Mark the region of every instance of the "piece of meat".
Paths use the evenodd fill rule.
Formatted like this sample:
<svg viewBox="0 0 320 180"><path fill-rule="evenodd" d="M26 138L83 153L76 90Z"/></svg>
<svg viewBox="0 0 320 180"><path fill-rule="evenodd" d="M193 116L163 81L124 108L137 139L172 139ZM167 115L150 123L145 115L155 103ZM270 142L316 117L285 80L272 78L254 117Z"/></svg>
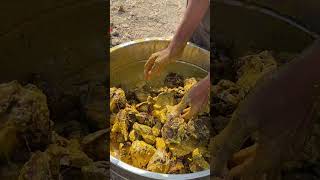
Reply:
<svg viewBox="0 0 320 180"><path fill-rule="evenodd" d="M166 149L166 147L165 140L162 138L156 138L156 148L159 149Z"/></svg>
<svg viewBox="0 0 320 180"><path fill-rule="evenodd" d="M121 109L125 108L125 106L127 102L125 95L125 93L121 88L117 88L114 87L110 88L110 111L116 113Z"/></svg>
<svg viewBox="0 0 320 180"><path fill-rule="evenodd" d="M140 112L144 112L148 113L152 111L153 107L152 106L149 102L145 101L146 102L142 102L136 105L135 108Z"/></svg>
<svg viewBox="0 0 320 180"><path fill-rule="evenodd" d="M20 172L19 180L30 180L47 179L52 180L54 179L65 178L70 175L71 172L67 170L76 169L81 169L82 167L89 166L93 164L93 160L88 157L81 149L80 143L76 140L68 140L61 137L59 135L53 134L54 139L52 144L43 152L38 151L34 153L30 159L25 163Z"/></svg>
<svg viewBox="0 0 320 180"><path fill-rule="evenodd" d="M170 167L168 173L173 174L183 174L187 172L186 167L181 160L177 159L175 160L170 162Z"/></svg>
<svg viewBox="0 0 320 180"><path fill-rule="evenodd" d="M131 130L129 134L129 138L131 142L138 140L141 140L142 138L135 130Z"/></svg>
<svg viewBox="0 0 320 180"><path fill-rule="evenodd" d="M187 132L189 136L198 140L200 146L201 145L207 145L209 141L211 128L210 119L210 117L206 116L201 116L199 117L188 121L187 126Z"/></svg>
<svg viewBox="0 0 320 180"><path fill-rule="evenodd" d="M134 123L133 128L134 131L141 136L142 136L143 140L147 143L153 145L155 142L156 137L154 136L152 132L152 128L148 126L137 123Z"/></svg>
<svg viewBox="0 0 320 180"><path fill-rule="evenodd" d="M161 131L162 135L162 136L165 140L166 144L167 144L169 149L173 154L173 155L177 157L181 157L186 155L190 153L195 149L199 142L198 140L188 135L187 126L187 124L185 123L183 118L174 118L170 120L163 126Z"/></svg>
<svg viewBox="0 0 320 180"><path fill-rule="evenodd" d="M135 115L137 120L140 124L142 124L146 125L150 127L154 126L156 123L156 121L153 116L145 112L141 112L139 113L138 113Z"/></svg>
<svg viewBox="0 0 320 180"><path fill-rule="evenodd" d="M135 95L139 102L143 102L147 101L147 99L151 94L147 92L143 91L143 89L135 89L135 92L134 90Z"/></svg>
<svg viewBox="0 0 320 180"><path fill-rule="evenodd" d="M147 170L154 172L163 173L167 173L169 171L170 163L170 157L168 153L163 149L158 149L153 155L150 160L147 167Z"/></svg>
<svg viewBox="0 0 320 180"><path fill-rule="evenodd" d="M177 103L175 99L175 95L174 92L162 92L164 93L160 93L155 99L154 97L155 102L154 106L153 104L154 109L162 109L166 107L167 105L172 106L176 104Z"/></svg>
<svg viewBox="0 0 320 180"><path fill-rule="evenodd" d="M189 166L190 166L191 173L192 172L196 172L204 170L209 169L209 164L204 158L200 152L200 151L197 147L192 153L192 158Z"/></svg>
<svg viewBox="0 0 320 180"><path fill-rule="evenodd" d="M179 87L179 86L183 86L183 82L184 80L183 76L180 75L176 73L172 73L172 72L170 73L166 76L164 81L164 85L170 88Z"/></svg>
<svg viewBox="0 0 320 180"><path fill-rule="evenodd" d="M132 162L133 166L140 168L145 168L148 163L150 159L156 151L156 149L152 146L148 144L143 141L134 141L131 146L130 149L130 155L132 159Z"/></svg>
<svg viewBox="0 0 320 180"><path fill-rule="evenodd" d="M111 133L111 139L112 139L116 142L124 142L128 140L129 131L128 133L128 131L129 121L127 117L127 111L122 109L118 112L114 125L112 126Z"/></svg>
<svg viewBox="0 0 320 180"><path fill-rule="evenodd" d="M161 122L157 122L152 128L152 134L157 137L161 135L161 130L162 126Z"/></svg>
<svg viewBox="0 0 320 180"><path fill-rule="evenodd" d="M162 135L162 136L166 141L168 143L173 143L177 144L181 143L184 138L185 138L187 131L186 132L187 125L184 120L183 118L178 117L176 118L171 119L164 124L161 131Z"/></svg>
<svg viewBox="0 0 320 180"><path fill-rule="evenodd" d="M197 84L197 80L194 78L189 78L185 80L184 83L184 91L186 92L190 90L193 86Z"/></svg>
<svg viewBox="0 0 320 180"><path fill-rule="evenodd" d="M50 157L44 152L36 151L31 157L28 162L27 161L21 170L19 178L19 180L37 180L44 179L51 180L55 179L52 176L53 172L51 172L50 165Z"/></svg>
<svg viewBox="0 0 320 180"><path fill-rule="evenodd" d="M33 85L29 84L25 86L21 86L17 81L11 81L13 82L5 83L0 85L0 142L3 146L0 149L0 159L9 160L11 155L15 154L16 148L19 148L19 154L32 150L45 148L50 142L50 135L52 131L53 122L49 119L49 110L47 104L47 98L38 88ZM29 145L29 150L23 146L27 142Z"/></svg>
<svg viewBox="0 0 320 180"><path fill-rule="evenodd" d="M124 143L120 143L119 146L119 158L120 160L129 164L133 163L132 162L132 160L130 154L130 150L131 144L130 142L126 142Z"/></svg>
<svg viewBox="0 0 320 180"><path fill-rule="evenodd" d="M240 97L244 98L255 85L256 85L257 81L267 73L271 71L274 71L277 67L277 63L270 51L264 51L258 54L250 55L240 58L238 62L237 60L236 66L238 70L237 71L237 75L238 79L236 83L240 88Z"/></svg>
<svg viewBox="0 0 320 180"><path fill-rule="evenodd" d="M165 109L157 110L153 110L152 112L152 116L153 116L159 120L160 120L161 123L164 124L167 122L167 108L163 108Z"/></svg>
<svg viewBox="0 0 320 180"><path fill-rule="evenodd" d="M226 116L232 114L238 105L241 99L239 95L239 91L240 91L239 87L234 83L231 81L226 80L222 80L218 82L218 84L212 87L211 92L212 103L211 106L213 113L214 116L220 116L218 115Z"/></svg>

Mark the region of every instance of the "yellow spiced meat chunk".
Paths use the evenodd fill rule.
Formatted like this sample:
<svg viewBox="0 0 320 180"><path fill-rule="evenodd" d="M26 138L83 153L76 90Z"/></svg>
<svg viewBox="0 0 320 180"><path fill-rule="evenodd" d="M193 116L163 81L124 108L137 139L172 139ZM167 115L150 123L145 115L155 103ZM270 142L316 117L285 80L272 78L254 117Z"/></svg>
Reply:
<svg viewBox="0 0 320 180"><path fill-rule="evenodd" d="M185 80L184 83L184 89L185 91L189 91L197 82L198 81L194 78L189 78Z"/></svg>
<svg viewBox="0 0 320 180"><path fill-rule="evenodd" d="M129 136L128 130L128 126L129 122L127 118L127 111L123 110L120 110L116 117L114 125L112 126L111 133L111 139L115 141L121 143L119 142L124 142L128 140L128 134Z"/></svg>
<svg viewBox="0 0 320 180"><path fill-rule="evenodd" d="M173 174L179 174L186 173L186 168L182 161L180 160L174 160L170 162L170 167L168 173Z"/></svg>
<svg viewBox="0 0 320 180"><path fill-rule="evenodd" d="M155 142L156 137L154 136L152 132L152 128L148 126L137 123L134 123L133 128L134 131L138 133L137 134L141 135L145 142L147 142L149 144L153 145Z"/></svg>
<svg viewBox="0 0 320 180"><path fill-rule="evenodd" d="M163 149L158 149L151 158L148 164L147 169L147 170L160 173L167 173L169 171L170 163L170 157L168 153Z"/></svg>
<svg viewBox="0 0 320 180"><path fill-rule="evenodd" d="M121 88L117 88L113 87L114 88L110 88L110 111L113 112L117 112L121 109L124 108L127 102L125 95L125 93Z"/></svg>
<svg viewBox="0 0 320 180"><path fill-rule="evenodd" d="M127 163L131 164L132 162L131 157L129 153L130 153L130 149L131 143L127 142L128 143L120 143L119 148L119 154L120 160L121 160Z"/></svg>
<svg viewBox="0 0 320 180"><path fill-rule="evenodd" d="M139 168L145 168L148 163L150 159L156 151L156 150L153 146L148 144L143 141L134 141L131 146L130 149L130 153L132 161L132 165Z"/></svg>
<svg viewBox="0 0 320 180"><path fill-rule="evenodd" d="M209 164L204 158L200 152L200 151L198 148L196 149L192 152L192 157L189 167L190 165L190 170L193 172L201 171L209 168Z"/></svg>
<svg viewBox="0 0 320 180"><path fill-rule="evenodd" d="M159 149L165 149L166 147L165 140L162 138L156 138L156 148Z"/></svg>

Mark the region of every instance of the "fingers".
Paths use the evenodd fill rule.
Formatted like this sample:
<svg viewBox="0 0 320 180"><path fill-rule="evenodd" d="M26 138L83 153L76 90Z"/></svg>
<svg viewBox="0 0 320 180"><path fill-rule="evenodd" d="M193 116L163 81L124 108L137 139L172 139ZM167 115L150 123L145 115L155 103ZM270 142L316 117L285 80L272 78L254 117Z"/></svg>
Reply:
<svg viewBox="0 0 320 180"><path fill-rule="evenodd" d="M266 174L261 172L250 171L255 165L255 157L251 157L247 159L242 163L242 164L231 169L228 174L228 178L232 179L236 178L240 178L246 180L266 180ZM273 178L272 180L274 180Z"/></svg>
<svg viewBox="0 0 320 180"><path fill-rule="evenodd" d="M188 93L184 95L181 100L179 104L178 104L181 109L182 110L186 109L189 104L190 104L191 100L190 93Z"/></svg>
<svg viewBox="0 0 320 180"><path fill-rule="evenodd" d="M144 67L144 74L146 79L148 80L150 78L149 73L154 65L156 58L157 60L158 54L159 53L155 53L151 55L146 63Z"/></svg>
<svg viewBox="0 0 320 180"><path fill-rule="evenodd" d="M196 114L196 113L192 108L192 107L189 108L188 107L184 113L183 115L182 113L182 118L186 119L190 119L194 117Z"/></svg>
<svg viewBox="0 0 320 180"><path fill-rule="evenodd" d="M241 150L233 155L233 156L232 160L231 160L233 164L237 165L242 163L248 158L251 156L254 156L255 151L256 153L257 144L255 144L251 146Z"/></svg>
<svg viewBox="0 0 320 180"><path fill-rule="evenodd" d="M257 146L257 144L255 144L247 148L241 150L233 155L233 158L230 165L231 169L228 175L230 178L237 177L242 177L245 172L246 168L248 168L251 163L252 165L253 159L254 159Z"/></svg>
<svg viewBox="0 0 320 180"><path fill-rule="evenodd" d="M220 175L222 172L227 163L232 157L232 155L238 151L241 147L243 143L246 139L250 133L250 132L247 128L243 126L243 122L238 118L234 115L231 120L225 128L217 135L216 135L211 143L213 143L209 146L211 147L211 151L212 159L211 158L212 169L216 174Z"/></svg>
<svg viewBox="0 0 320 180"><path fill-rule="evenodd" d="M200 114L201 109L205 108L206 103L204 102L206 102L206 98L202 99L198 99L198 102L195 102L191 103L191 107L188 108L184 110L182 117L185 119L191 119L195 117L199 112Z"/></svg>
<svg viewBox="0 0 320 180"><path fill-rule="evenodd" d="M184 114L189 112L188 111L192 108L191 107L187 107L189 108L184 109L182 113Z"/></svg>
<svg viewBox="0 0 320 180"><path fill-rule="evenodd" d="M252 163L254 159L254 157L250 157L247 159L241 164L231 169L228 175L230 178L237 177L241 177L246 169L246 168L250 167L250 166Z"/></svg>
<svg viewBox="0 0 320 180"><path fill-rule="evenodd" d="M164 60L162 60L164 59L158 56L156 60L155 60L153 65L150 71L149 72L149 76L152 75L160 76L161 73L163 68L166 64L165 65L166 61Z"/></svg>
<svg viewBox="0 0 320 180"><path fill-rule="evenodd" d="M156 75L158 76L160 73L160 66L159 59L156 59L151 69L152 70L150 70L148 75L151 76L151 74Z"/></svg>

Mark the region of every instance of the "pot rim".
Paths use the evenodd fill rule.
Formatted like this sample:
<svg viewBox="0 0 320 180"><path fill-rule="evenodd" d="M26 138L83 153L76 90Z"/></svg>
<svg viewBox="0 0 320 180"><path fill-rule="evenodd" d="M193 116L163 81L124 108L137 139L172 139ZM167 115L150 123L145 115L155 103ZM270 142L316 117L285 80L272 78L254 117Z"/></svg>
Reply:
<svg viewBox="0 0 320 180"><path fill-rule="evenodd" d="M138 168L135 167L123 162L120 160L111 155L110 154L110 159L111 163L123 169L123 170L131 172L131 173L139 175L147 178L158 179L169 179L180 180L195 179L199 178L208 177L210 176L210 169L198 172L185 174L169 174L157 173L148 171Z"/></svg>
<svg viewBox="0 0 320 180"><path fill-rule="evenodd" d="M172 38L173 37L152 37L148 38L142 38L126 42L122 43L111 48L110 49L110 53L114 52L115 51L120 48L121 48L135 44L144 42L153 41L165 41L170 42ZM191 42L187 42L187 45L190 46L197 48L205 52L205 53L209 53L209 54L211 53L207 50L198 46L195 44Z"/></svg>
<svg viewBox="0 0 320 180"><path fill-rule="evenodd" d="M216 0L217 3L221 3L227 5L237 7L242 7L248 10L253 10L260 13L274 18L282 21L293 27L294 27L304 32L310 36L314 39L316 39L320 38L320 34L311 30L304 25L299 23L295 21L290 17L284 15L272 9L253 3L248 3L238 0Z"/></svg>

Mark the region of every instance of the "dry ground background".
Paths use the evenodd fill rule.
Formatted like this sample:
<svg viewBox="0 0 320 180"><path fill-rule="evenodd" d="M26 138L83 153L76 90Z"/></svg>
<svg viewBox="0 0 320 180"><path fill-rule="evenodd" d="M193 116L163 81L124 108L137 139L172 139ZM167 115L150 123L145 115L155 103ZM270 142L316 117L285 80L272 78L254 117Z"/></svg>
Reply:
<svg viewBox="0 0 320 180"><path fill-rule="evenodd" d="M185 9L186 5L186 0L110 0L110 19L111 17L110 25L112 29L111 38L111 46L113 46L129 41L141 38L152 37L164 37L173 36L174 33Z"/></svg>

